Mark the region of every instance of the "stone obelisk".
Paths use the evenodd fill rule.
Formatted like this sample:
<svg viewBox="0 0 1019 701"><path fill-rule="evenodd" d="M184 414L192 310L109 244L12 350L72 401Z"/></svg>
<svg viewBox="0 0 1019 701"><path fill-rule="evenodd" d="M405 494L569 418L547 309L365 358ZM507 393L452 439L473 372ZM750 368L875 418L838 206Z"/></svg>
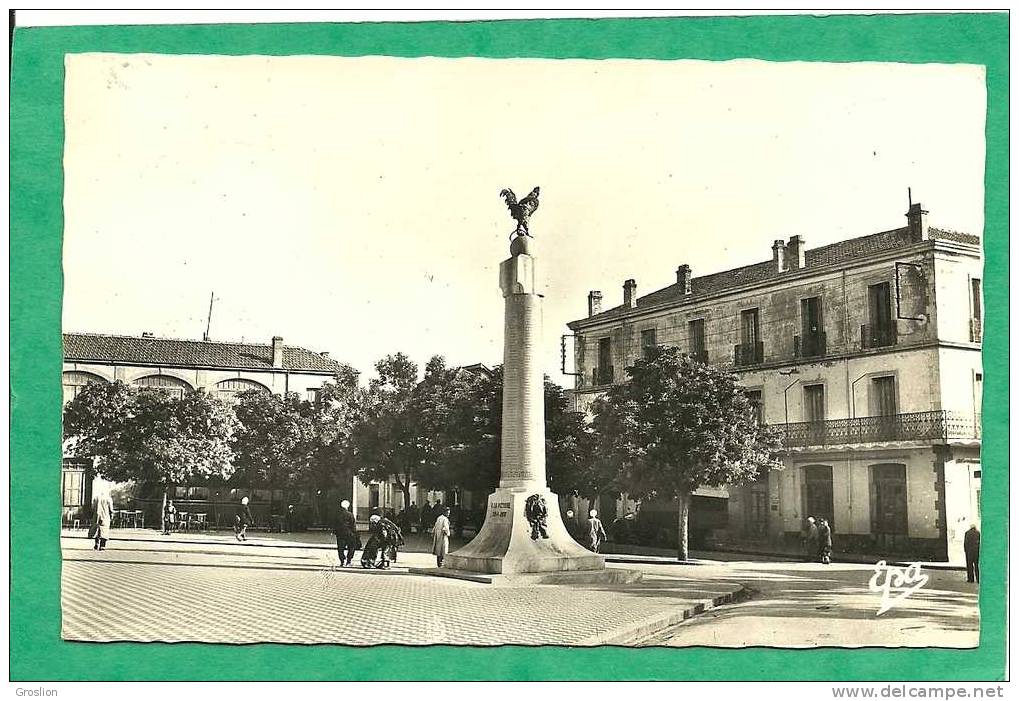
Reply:
<svg viewBox="0 0 1019 701"><path fill-rule="evenodd" d="M510 190L502 193L519 225L510 246L510 257L500 265L500 284L505 304L501 470L499 486L489 498L484 526L470 543L447 556L443 570L489 574L562 573L582 571L600 571L607 574L603 557L585 548L573 540L561 519L558 497L547 488L545 463L544 378L542 367L542 301L533 240L527 231L527 218L537 207L538 187L518 204Z"/></svg>

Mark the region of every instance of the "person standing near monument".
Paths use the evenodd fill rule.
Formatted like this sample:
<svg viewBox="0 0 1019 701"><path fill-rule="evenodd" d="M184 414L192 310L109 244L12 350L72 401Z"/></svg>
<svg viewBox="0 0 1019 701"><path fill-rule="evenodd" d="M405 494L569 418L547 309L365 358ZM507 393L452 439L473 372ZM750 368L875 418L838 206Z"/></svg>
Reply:
<svg viewBox="0 0 1019 701"><path fill-rule="evenodd" d="M980 532L975 523L970 525L964 536L964 550L966 563L967 577L967 582L972 583L979 583L979 562L980 540Z"/></svg>
<svg viewBox="0 0 1019 701"><path fill-rule="evenodd" d="M598 516L597 510L591 509L589 513L588 530L588 548L593 552L599 552L600 545L606 540L607 535L602 523Z"/></svg>
<svg viewBox="0 0 1019 701"><path fill-rule="evenodd" d="M449 550L450 522L448 518L450 511L448 507L443 507L437 510L439 514L435 521L433 528L433 553L436 557L437 561L437 567L442 567L444 559Z"/></svg>
<svg viewBox="0 0 1019 701"><path fill-rule="evenodd" d="M567 509L564 519L564 523L569 534L574 540L579 542L580 538L580 530L578 521L573 510L571 509Z"/></svg>

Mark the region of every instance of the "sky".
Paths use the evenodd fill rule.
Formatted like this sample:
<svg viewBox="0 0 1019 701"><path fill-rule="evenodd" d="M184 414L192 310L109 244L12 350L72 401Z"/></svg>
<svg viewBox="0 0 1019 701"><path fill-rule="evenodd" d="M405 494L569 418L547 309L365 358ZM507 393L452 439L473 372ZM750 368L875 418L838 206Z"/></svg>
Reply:
<svg viewBox="0 0 1019 701"><path fill-rule="evenodd" d="M530 222L544 291L544 367L557 382L572 385L560 372L560 337L569 321L585 316L588 290L602 290L606 309L621 303L623 280L634 277L641 295L674 283L676 266L689 263L695 276L770 259L772 240L800 234L809 248L904 225L908 191L929 210L932 225L983 234L985 74L979 66L680 61L196 56L77 54L66 58L65 137L64 330L201 339L214 292L210 339L267 343L274 336L349 363L369 377L378 358L401 350L421 365L438 353L453 365L502 362L503 306L497 275L515 225L498 194L506 186L521 196L540 184L542 203Z"/></svg>

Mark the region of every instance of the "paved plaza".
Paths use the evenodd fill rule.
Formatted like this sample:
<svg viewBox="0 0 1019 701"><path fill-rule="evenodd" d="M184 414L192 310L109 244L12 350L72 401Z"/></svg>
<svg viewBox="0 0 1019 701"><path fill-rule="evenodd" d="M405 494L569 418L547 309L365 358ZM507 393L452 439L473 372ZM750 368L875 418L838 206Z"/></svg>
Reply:
<svg viewBox="0 0 1019 701"><path fill-rule="evenodd" d="M929 584L877 618L879 596L868 590L872 569L866 565L725 561L705 553L693 564L679 564L656 558L628 557L609 566L642 569L645 578L637 584L503 587L410 574L408 568L434 565L433 557L423 552L402 553L392 570L339 569L329 534L257 535L242 545L229 534L179 534L163 539L155 531L120 531L105 552L96 552L85 537L62 537L64 562L62 576L63 636L67 640L334 644L587 645L738 646L888 645L970 647L978 643L977 591L960 572L928 570Z"/></svg>

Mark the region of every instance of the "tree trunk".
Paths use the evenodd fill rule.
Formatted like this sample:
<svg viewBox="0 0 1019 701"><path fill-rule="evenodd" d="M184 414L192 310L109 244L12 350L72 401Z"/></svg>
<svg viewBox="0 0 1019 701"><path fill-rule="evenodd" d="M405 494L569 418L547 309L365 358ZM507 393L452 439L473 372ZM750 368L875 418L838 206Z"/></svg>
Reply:
<svg viewBox="0 0 1019 701"><path fill-rule="evenodd" d="M410 481L409 477L405 480L400 482L399 485L403 494L404 498L403 510L406 511L411 503L410 496Z"/></svg>
<svg viewBox="0 0 1019 701"><path fill-rule="evenodd" d="M678 497L678 560L685 561L689 558L688 541L690 492L683 492Z"/></svg>

